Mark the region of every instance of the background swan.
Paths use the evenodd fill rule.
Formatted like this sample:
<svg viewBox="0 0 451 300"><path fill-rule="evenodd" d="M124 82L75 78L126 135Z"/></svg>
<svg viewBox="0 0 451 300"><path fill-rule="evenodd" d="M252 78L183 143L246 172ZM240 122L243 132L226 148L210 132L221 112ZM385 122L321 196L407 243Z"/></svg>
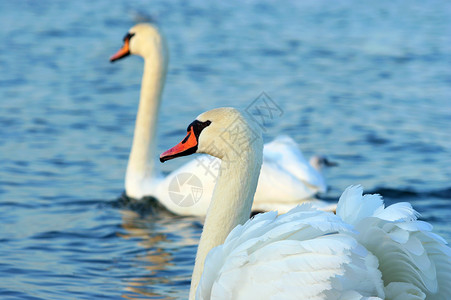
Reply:
<svg viewBox="0 0 451 300"><path fill-rule="evenodd" d="M207 211L219 171L220 162L217 158L206 156L198 158L187 163L164 178L155 168L156 127L160 102L168 64L168 51L166 42L164 38L155 27L149 24L138 24L130 29L124 39L124 46L109 60L114 61L132 54L144 57L144 67L139 106L136 121L134 136L125 178L125 188L127 196L138 199L147 196L155 196L168 210L181 215L205 215ZM282 136L265 145L262 170L253 206L253 211L264 211L277 209L281 212L287 211L302 201L309 201L316 207L327 210L335 210L334 204L311 199L317 193L326 191L326 185L325 180L317 168L317 164L312 166L304 157L295 142L287 136ZM174 194L170 184L179 183L180 179L189 178L189 175L199 179L202 186L202 193L189 205L182 205L170 197Z"/></svg>
<svg viewBox="0 0 451 300"><path fill-rule="evenodd" d="M416 219L418 215L408 203L398 203L385 208L380 195L362 195L362 187L349 187L340 198L337 208L337 215L313 209L305 204L279 216L274 212L260 214L248 220L262 162L263 146L261 136L253 136L258 129L236 110L231 108L220 108L201 114L188 128L184 141L160 155L161 162L177 157L197 153L208 153L219 158L233 158L226 168L222 168L213 196L200 240L191 282L190 299L400 299L447 299L451 293L451 250L442 238L431 232L431 225ZM238 139L227 133L230 127L239 128L243 136ZM216 148L208 147L213 142ZM231 152L231 144L236 151Z"/></svg>

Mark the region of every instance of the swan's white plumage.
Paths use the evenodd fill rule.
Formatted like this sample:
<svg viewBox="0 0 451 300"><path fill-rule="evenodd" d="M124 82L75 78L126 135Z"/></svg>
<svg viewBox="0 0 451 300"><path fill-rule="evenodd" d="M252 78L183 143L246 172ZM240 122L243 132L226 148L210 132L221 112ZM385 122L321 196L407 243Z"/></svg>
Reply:
<svg viewBox="0 0 451 300"><path fill-rule="evenodd" d="M428 223L417 220L418 214L409 203L398 203L385 208L382 198L378 195L362 195L363 189L359 186L354 186L345 190L337 205L337 216L312 209L311 205L302 205L283 215L272 212L258 215L244 224L236 227L229 235L224 244L211 250L207 257L202 277L197 292L198 299L246 299L250 298L267 299L383 299L396 300L447 299L451 292L451 251L442 238L431 232L432 226Z"/></svg>
<svg viewBox="0 0 451 300"><path fill-rule="evenodd" d="M417 287L410 283L400 282L391 283L385 288L386 298L392 300L421 300L425 299L426 295Z"/></svg>
<svg viewBox="0 0 451 300"><path fill-rule="evenodd" d="M375 295L383 296L383 287L380 273L377 268L377 259L373 256L353 238L345 233L352 232L352 227L342 221L334 215L311 209L307 204L292 210L286 214L278 216L275 212L260 214L241 226L237 226L229 235L223 245L213 249L207 257L203 275L197 293L198 299L247 299L251 298L262 299L338 299L343 293L353 291L361 297Z"/></svg>
<svg viewBox="0 0 451 300"><path fill-rule="evenodd" d="M392 299L401 299L408 298L409 293L413 293L419 299L423 299L425 294L427 299L449 299L451 292L451 251L442 238L431 232L432 228L430 224L417 220L418 214L409 203L398 203L385 208L380 195L368 195L362 196L363 191L360 186L354 186L347 189L341 197L337 206L337 213L345 222L354 225L358 233L353 236L365 247L378 258L384 282L387 287L391 284L390 293L400 294ZM412 285L416 289L420 289L421 293L415 291L408 284ZM402 292L395 289L407 288L406 292Z"/></svg>

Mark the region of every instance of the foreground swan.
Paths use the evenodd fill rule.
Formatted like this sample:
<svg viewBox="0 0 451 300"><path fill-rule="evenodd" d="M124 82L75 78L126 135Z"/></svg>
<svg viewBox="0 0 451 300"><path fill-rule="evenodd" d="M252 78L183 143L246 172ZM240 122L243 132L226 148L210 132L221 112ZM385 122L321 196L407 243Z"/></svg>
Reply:
<svg viewBox="0 0 451 300"><path fill-rule="evenodd" d="M209 204L218 173L219 160L208 156L201 157L191 161L165 177L155 171L154 160L156 133L156 126L160 101L165 79L168 61L168 52L166 42L155 27L148 24L138 24L130 29L124 40L124 45L110 60L115 61L130 54L138 55L144 58L144 68L139 107L136 120L133 142L126 173L125 188L127 196L139 199L145 196L155 196L168 210L181 215L205 215ZM265 146L264 162L258 188L255 196L254 211L264 211L277 209L282 212L287 211L302 201L312 197L317 193L326 191L326 185L323 177L316 168L307 162L293 140L288 137L280 137ZM202 192L179 201L177 192L173 186L184 180L193 176L201 182L201 188ZM314 200L312 205L328 210L332 210L336 207L326 202Z"/></svg>
<svg viewBox="0 0 451 300"><path fill-rule="evenodd" d="M176 157L197 153L208 153L220 159L228 158L228 166L222 169L214 191L200 240L191 282L190 299L340 299L344 300L363 299L391 299L395 300L420 299L448 299L451 294L451 250L443 239L431 232L431 225L417 220L417 214L408 203L398 203L385 208L381 197L377 195L362 195L362 187L350 187L342 194L337 207L337 214L316 210L305 204L279 216L274 212L260 214L248 220L262 162L263 143L257 128L234 108L220 108L202 114L188 126L187 135L182 142L159 156L162 162Z"/></svg>

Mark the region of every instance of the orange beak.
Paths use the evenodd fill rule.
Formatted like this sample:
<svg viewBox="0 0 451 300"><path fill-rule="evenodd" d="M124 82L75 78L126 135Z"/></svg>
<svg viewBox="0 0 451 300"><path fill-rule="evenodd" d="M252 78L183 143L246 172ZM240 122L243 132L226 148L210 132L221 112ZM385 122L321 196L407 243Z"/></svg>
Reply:
<svg viewBox="0 0 451 300"><path fill-rule="evenodd" d="M113 62L117 60L127 56L130 54L129 45L129 39L125 39L123 47L117 52L112 56L110 58L110 62Z"/></svg>
<svg viewBox="0 0 451 300"><path fill-rule="evenodd" d="M162 163L168 160L170 160L177 157L186 156L192 154L196 152L198 147L198 142L193 130L193 127L191 126L185 137L180 143L168 150L164 152L160 155L160 160Z"/></svg>

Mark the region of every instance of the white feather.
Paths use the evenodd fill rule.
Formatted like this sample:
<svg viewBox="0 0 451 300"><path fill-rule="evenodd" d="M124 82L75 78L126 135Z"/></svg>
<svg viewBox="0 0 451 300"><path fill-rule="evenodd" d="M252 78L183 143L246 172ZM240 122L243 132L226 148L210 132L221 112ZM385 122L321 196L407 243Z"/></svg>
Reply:
<svg viewBox="0 0 451 300"><path fill-rule="evenodd" d="M383 288L380 273L377 269L377 259L345 232L352 232L352 228L343 222L335 215L314 210L305 205L296 208L286 214L278 216L274 213L267 213L258 215L241 226L236 227L229 235L224 244L211 250L207 257L197 294L199 299L276 299L336 299L346 291L355 291L365 296L378 295L383 296Z"/></svg>
<svg viewBox="0 0 451 300"><path fill-rule="evenodd" d="M297 207L286 214L278 216L276 212L261 214L232 230L224 244L210 251L197 293L199 299L322 299L388 299L395 300L446 299L451 293L451 250L442 238L431 232L432 226L428 223L416 220L418 215L409 203L399 203L385 208L382 199L379 195L362 195L362 187L356 186L348 189L343 193L337 206L337 216L314 210L309 204Z"/></svg>
<svg viewBox="0 0 451 300"><path fill-rule="evenodd" d="M362 196L362 190L360 186L347 188L338 202L337 213L344 221L354 225L359 234L352 234L359 242L378 258L384 284L388 287L387 298L392 299L423 299L425 294L427 299L448 299L451 292L451 251L442 238L431 232L432 226L425 222L417 220L418 214L409 203L397 203L385 208L379 196L369 195Z"/></svg>

